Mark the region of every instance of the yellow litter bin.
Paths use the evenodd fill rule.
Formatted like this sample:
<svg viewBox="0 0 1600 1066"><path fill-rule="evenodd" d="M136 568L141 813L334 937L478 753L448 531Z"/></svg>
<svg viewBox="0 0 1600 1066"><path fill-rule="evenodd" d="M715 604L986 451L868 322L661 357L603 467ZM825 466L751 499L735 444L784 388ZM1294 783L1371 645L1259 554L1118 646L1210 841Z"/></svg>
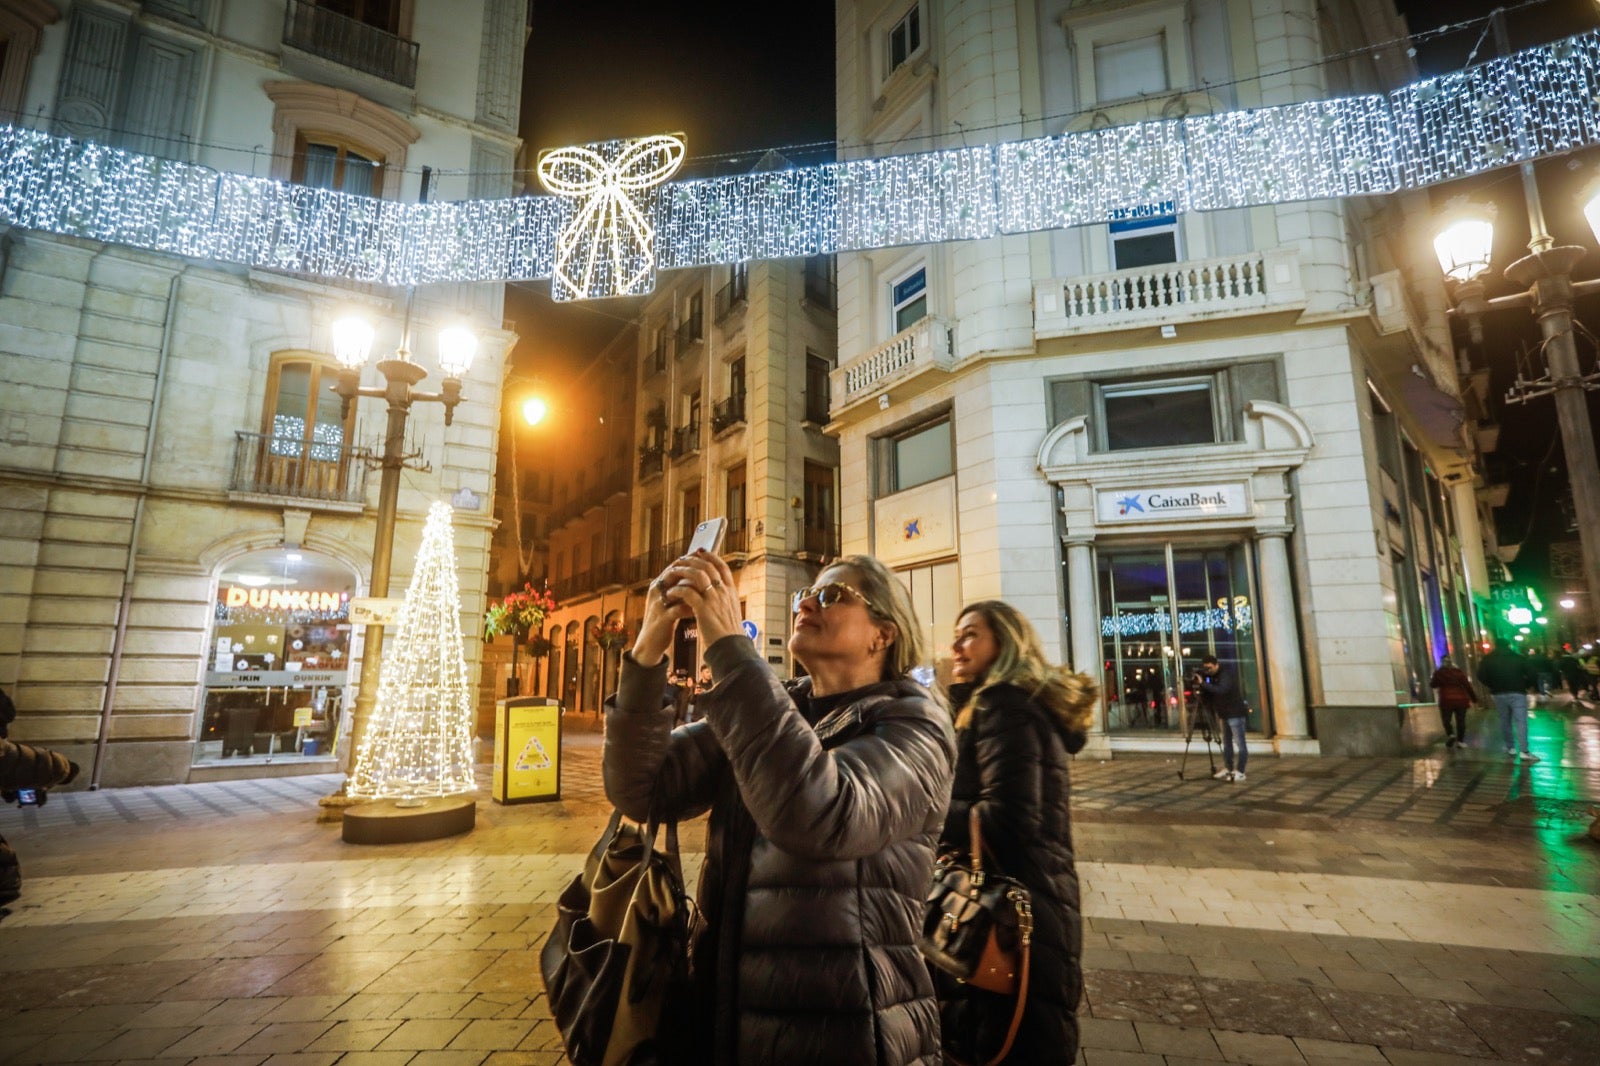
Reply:
<svg viewBox="0 0 1600 1066"><path fill-rule="evenodd" d="M559 700L546 697L512 697L496 701L496 714L492 798L501 805L556 800L560 798L561 728L562 709Z"/></svg>

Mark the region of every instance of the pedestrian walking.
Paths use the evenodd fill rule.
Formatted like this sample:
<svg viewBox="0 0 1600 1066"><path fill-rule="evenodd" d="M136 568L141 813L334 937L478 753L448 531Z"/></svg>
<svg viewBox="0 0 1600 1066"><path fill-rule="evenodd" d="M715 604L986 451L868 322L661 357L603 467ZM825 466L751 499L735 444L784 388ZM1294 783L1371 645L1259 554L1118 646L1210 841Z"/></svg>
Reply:
<svg viewBox="0 0 1600 1066"><path fill-rule="evenodd" d="M1235 782L1245 780L1248 757L1246 731L1249 709L1242 693L1236 672L1230 667L1224 666L1215 655L1208 654L1202 657L1196 677L1198 691L1212 714L1221 724L1224 767L1214 773L1213 778Z"/></svg>
<svg viewBox="0 0 1600 1066"><path fill-rule="evenodd" d="M1446 737L1446 746L1452 748L1458 745L1466 745L1465 721L1467 710L1474 704L1474 695L1469 676L1446 657L1441 657L1438 667L1430 679L1430 686L1434 691Z"/></svg>
<svg viewBox="0 0 1600 1066"><path fill-rule="evenodd" d="M789 650L810 676L781 681L743 632L732 572L716 554L701 552L674 561L650 586L638 638L623 660L618 691L608 706L602 769L608 797L628 818L684 819L711 811L697 902L703 918L693 946L693 1000L686 1013L698 1054L686 1061L794 1066L940 1066L939 1014L931 977L916 945L925 896L950 790L955 744L948 711L909 671L924 659L918 622L905 587L877 559L847 556L824 569L813 586L795 592ZM670 712L656 708L674 625L693 616L715 681L699 700L700 721L673 730Z"/></svg>
<svg viewBox="0 0 1600 1066"><path fill-rule="evenodd" d="M983 601L966 606L957 620L952 645L951 705L956 713L957 756L952 798L940 842L940 852L970 852L970 815L977 810L984 852L983 865L1023 883L1029 890L1034 923L1030 976L1018 1031L1003 1060L997 1060L1016 1011L1016 999L962 984L937 971L944 1047L951 1060L969 1063L1071 1063L1080 1043L1077 1011L1082 992L1082 922L1070 819L1070 755L1082 749L1098 691L1094 680L1048 662L1032 625L1013 607L1001 601Z"/></svg>
<svg viewBox="0 0 1600 1066"><path fill-rule="evenodd" d="M1535 683L1533 672L1527 660L1502 640L1495 640L1491 651L1480 660L1477 669L1478 679L1489 689L1497 709L1504 746L1508 754L1529 762L1536 762L1540 759L1530 751L1528 737L1528 691Z"/></svg>

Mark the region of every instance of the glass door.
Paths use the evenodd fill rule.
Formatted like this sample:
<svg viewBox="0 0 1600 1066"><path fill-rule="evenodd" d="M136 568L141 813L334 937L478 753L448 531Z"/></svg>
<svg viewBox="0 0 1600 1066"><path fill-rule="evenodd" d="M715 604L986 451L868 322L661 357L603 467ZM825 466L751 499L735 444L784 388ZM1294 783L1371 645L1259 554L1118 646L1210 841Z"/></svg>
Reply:
<svg viewBox="0 0 1600 1066"><path fill-rule="evenodd" d="M1195 705L1195 693L1185 684L1206 654L1215 654L1223 667L1235 673L1250 709L1249 729L1260 732L1264 727L1260 664L1253 623L1251 575L1247 546L1241 543L1212 547L1176 547L1169 543L1159 547L1099 552L1103 688L1108 732L1183 732Z"/></svg>

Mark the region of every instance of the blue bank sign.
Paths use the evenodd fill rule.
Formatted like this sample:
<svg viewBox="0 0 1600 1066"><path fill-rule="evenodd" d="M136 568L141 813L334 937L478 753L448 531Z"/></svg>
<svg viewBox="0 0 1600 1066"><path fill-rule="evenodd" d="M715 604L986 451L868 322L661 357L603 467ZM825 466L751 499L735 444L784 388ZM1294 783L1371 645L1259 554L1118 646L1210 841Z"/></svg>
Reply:
<svg viewBox="0 0 1600 1066"><path fill-rule="evenodd" d="M1100 523L1158 522L1170 520L1248 515L1250 509L1245 482L1212 484L1186 484L1129 488L1096 489L1096 518Z"/></svg>

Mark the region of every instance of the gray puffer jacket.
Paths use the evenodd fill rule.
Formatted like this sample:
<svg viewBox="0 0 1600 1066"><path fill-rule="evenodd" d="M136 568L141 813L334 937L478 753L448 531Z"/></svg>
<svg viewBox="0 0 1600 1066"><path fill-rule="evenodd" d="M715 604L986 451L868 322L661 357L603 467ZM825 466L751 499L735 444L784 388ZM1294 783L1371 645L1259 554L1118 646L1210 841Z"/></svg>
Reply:
<svg viewBox="0 0 1600 1066"><path fill-rule="evenodd" d="M835 697L811 698L809 680L779 682L748 639L736 634L706 650L716 683L696 700L703 720L672 730L672 710L660 705L666 663L647 670L625 655L617 694L608 706L604 760L607 797L627 816L687 819L711 811L698 899L704 921L694 949L697 1062L772 1066L937 1066L941 1061L938 1010L929 973L914 943L951 785L955 749L948 714L930 691L910 680L887 681Z"/></svg>

